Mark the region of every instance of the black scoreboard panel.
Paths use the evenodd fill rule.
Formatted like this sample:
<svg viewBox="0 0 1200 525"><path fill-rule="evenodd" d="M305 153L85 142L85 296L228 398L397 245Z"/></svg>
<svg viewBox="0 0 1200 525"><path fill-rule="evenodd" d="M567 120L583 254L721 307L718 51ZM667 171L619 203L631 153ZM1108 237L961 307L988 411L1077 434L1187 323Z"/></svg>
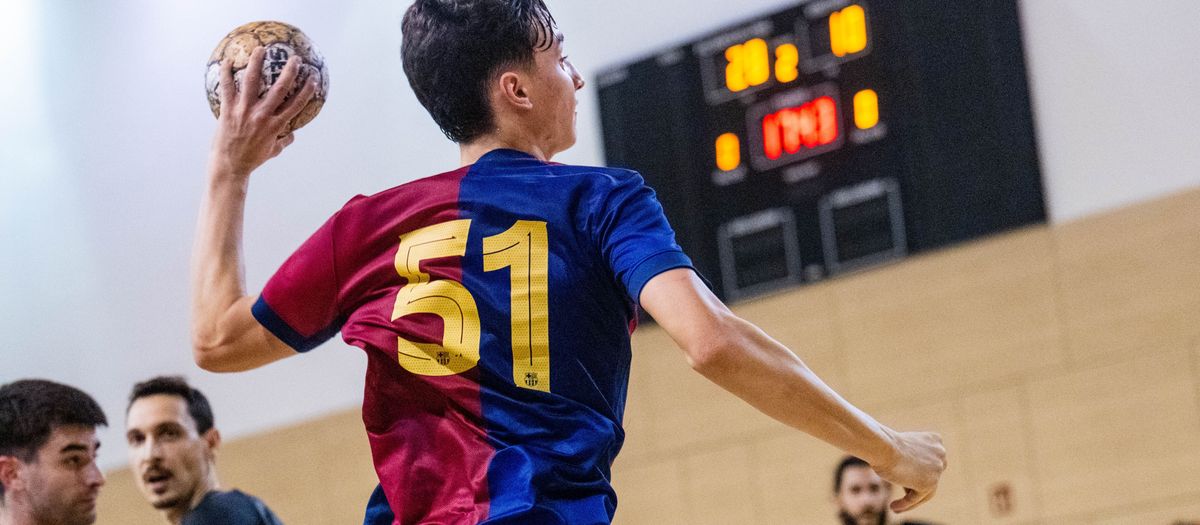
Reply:
<svg viewBox="0 0 1200 525"><path fill-rule="evenodd" d="M1015 0L814 0L738 24L640 61L607 70L597 79L607 164L638 170L656 190L681 244L723 297L735 299L788 285L803 283L1046 219Z"/></svg>

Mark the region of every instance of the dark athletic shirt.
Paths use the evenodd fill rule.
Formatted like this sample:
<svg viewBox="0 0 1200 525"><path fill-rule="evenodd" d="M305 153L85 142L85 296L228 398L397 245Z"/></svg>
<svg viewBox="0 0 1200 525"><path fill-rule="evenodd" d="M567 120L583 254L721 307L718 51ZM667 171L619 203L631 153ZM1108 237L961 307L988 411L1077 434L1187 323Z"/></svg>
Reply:
<svg viewBox="0 0 1200 525"><path fill-rule="evenodd" d="M282 525L282 523L266 505L260 500L237 490L232 490L227 492L213 491L208 493L197 506L186 514L182 520L181 525Z"/></svg>

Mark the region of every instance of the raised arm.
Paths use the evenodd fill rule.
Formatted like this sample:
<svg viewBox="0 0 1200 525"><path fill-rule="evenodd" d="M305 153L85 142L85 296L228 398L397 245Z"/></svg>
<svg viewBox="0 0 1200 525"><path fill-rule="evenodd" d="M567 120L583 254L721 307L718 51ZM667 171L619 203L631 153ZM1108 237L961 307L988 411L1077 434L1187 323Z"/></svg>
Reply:
<svg viewBox="0 0 1200 525"><path fill-rule="evenodd" d="M739 318L708 290L691 269L674 269L653 278L642 288L640 303L679 345L693 369L769 416L831 444L865 460L884 478L906 489L905 496L891 505L894 511L901 512L919 505L933 496L945 464L945 452L938 434L896 432L850 404L824 383L794 354L754 325Z"/></svg>
<svg viewBox="0 0 1200 525"><path fill-rule="evenodd" d="M199 366L209 371L226 372L252 369L294 354L293 350L263 327L250 313L254 298L245 292L242 247L244 206L251 172L292 143L293 135L283 134L288 123L314 95L316 85L311 79L295 97L285 100L297 77L299 61L293 56L276 82L264 96L258 97L264 51L260 47L251 54L241 92L237 91L230 61L223 62L220 84L221 112L208 163L206 189L201 206L192 258L192 326L193 356Z"/></svg>

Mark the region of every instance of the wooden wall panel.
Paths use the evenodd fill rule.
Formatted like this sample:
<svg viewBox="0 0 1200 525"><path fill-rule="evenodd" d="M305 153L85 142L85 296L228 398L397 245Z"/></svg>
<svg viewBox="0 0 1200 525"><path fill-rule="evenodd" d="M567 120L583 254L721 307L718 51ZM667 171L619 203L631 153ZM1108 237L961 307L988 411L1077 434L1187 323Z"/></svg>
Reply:
<svg viewBox="0 0 1200 525"><path fill-rule="evenodd" d="M1065 324L1072 355L1083 361L1125 355L1150 349L1185 347L1200 333L1200 215L1200 190L1060 226L1053 230L1061 266Z"/></svg>
<svg viewBox="0 0 1200 525"><path fill-rule="evenodd" d="M1087 525L1170 525L1179 524L1194 525L1200 522L1200 489L1194 495L1188 498L1167 501L1142 509L1134 509L1105 516L1090 516L1068 520L1070 524Z"/></svg>
<svg viewBox="0 0 1200 525"><path fill-rule="evenodd" d="M986 391L968 395L961 400L963 431L961 448L952 451L955 469L961 469L968 473L971 483L970 505L976 512L971 522L983 525L1009 525L1034 522L1040 514L1039 494L1028 436L1030 417L1024 388L1014 387L1000 390Z"/></svg>
<svg viewBox="0 0 1200 525"><path fill-rule="evenodd" d="M774 435L758 440L752 445L753 467L758 483L755 495L758 523L767 524L805 524L832 523L836 512L832 500L833 471L843 455L839 450L816 439L795 430L782 429Z"/></svg>
<svg viewBox="0 0 1200 525"><path fill-rule="evenodd" d="M762 523L756 516L755 498L756 484L751 466L753 462L749 446L736 444L725 448L691 454L684 457L684 500L687 506L683 518L673 523L703 525L727 525L737 523Z"/></svg>
<svg viewBox="0 0 1200 525"><path fill-rule="evenodd" d="M323 523L352 524L361 523L367 502L378 482L371 457L369 442L363 424L360 410L351 410L325 418L318 425L314 425L294 434L295 439L311 439L319 452L313 459L317 467L319 480L327 481L320 488L321 511L318 515L325 517ZM238 454L253 454L258 451L254 449L239 449ZM294 484L296 480L289 480L287 484ZM303 520L294 523L302 524Z"/></svg>
<svg viewBox="0 0 1200 525"><path fill-rule="evenodd" d="M1137 358L1032 382L1029 387L1032 416L1032 441L1045 517L1063 516L1186 494L1200 486L1200 420L1194 394L1195 384L1188 352L1180 351Z"/></svg>
<svg viewBox="0 0 1200 525"><path fill-rule="evenodd" d="M614 524L662 524L683 523L687 512L684 500L682 461L674 459L663 461L648 462L644 464L631 462L626 458L621 458L618 462L613 474L614 487L618 494L618 506Z"/></svg>
<svg viewBox="0 0 1200 525"><path fill-rule="evenodd" d="M624 446L617 460L618 466L624 461L638 462L643 458L656 457L660 452L660 445L657 441L655 431L655 404L648 389L654 390L653 382L664 381L663 374L678 374L689 368L674 343L664 331L654 326L641 326L634 332L630 381L626 403L626 411L623 424L626 434Z"/></svg>
<svg viewBox="0 0 1200 525"><path fill-rule="evenodd" d="M1197 338L1193 345L1191 365L1195 390L1196 394L1197 418L1200 419L1200 338Z"/></svg>
<svg viewBox="0 0 1200 525"><path fill-rule="evenodd" d="M874 403L898 396L906 398L944 393L1000 380L1009 381L1064 362L1054 296L1054 280L1050 236L1041 228L1019 231L955 249L924 256L878 271L865 273L837 282L836 293L845 341L848 376L852 398Z"/></svg>

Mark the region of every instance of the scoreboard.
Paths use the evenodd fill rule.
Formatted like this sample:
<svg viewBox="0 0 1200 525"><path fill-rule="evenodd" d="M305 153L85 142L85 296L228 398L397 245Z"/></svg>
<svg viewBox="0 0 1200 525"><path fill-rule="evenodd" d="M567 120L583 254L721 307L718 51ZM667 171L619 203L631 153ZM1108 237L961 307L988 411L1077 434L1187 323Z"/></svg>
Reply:
<svg viewBox="0 0 1200 525"><path fill-rule="evenodd" d="M597 79L607 164L637 170L657 192L680 243L721 296L734 300L783 287L817 280L1046 219L1016 0L812 0L763 16L741 20L701 38L662 50L650 57L604 70Z"/></svg>

